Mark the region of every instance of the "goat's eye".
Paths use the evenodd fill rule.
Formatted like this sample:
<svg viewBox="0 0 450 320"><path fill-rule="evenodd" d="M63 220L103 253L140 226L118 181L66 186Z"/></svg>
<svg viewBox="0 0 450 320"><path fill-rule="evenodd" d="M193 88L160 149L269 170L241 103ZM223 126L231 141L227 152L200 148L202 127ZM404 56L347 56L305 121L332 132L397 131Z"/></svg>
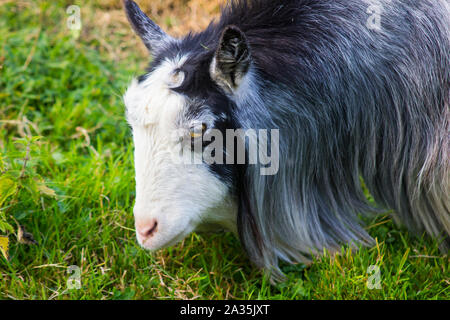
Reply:
<svg viewBox="0 0 450 320"><path fill-rule="evenodd" d="M198 138L202 137L205 132L206 132L207 128L206 124L202 123L200 124L195 125L190 128L190 134L191 138Z"/></svg>

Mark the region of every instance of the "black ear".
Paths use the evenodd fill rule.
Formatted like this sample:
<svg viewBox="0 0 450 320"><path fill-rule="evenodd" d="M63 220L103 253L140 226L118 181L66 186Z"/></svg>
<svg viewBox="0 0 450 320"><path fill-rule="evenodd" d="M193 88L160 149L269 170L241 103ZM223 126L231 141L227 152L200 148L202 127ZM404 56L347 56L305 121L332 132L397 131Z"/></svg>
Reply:
<svg viewBox="0 0 450 320"><path fill-rule="evenodd" d="M251 57L250 48L245 35L237 26L228 26L222 33L218 48L213 59L211 67L211 75L214 80L226 90L230 93L237 89L241 81L248 71L251 64Z"/></svg>
<svg viewBox="0 0 450 320"><path fill-rule="evenodd" d="M124 0L124 5L127 17L131 25L135 32L142 40L145 45L153 55L159 48L164 47L164 44L170 41L171 37L169 36L143 12L135 2L130 0Z"/></svg>

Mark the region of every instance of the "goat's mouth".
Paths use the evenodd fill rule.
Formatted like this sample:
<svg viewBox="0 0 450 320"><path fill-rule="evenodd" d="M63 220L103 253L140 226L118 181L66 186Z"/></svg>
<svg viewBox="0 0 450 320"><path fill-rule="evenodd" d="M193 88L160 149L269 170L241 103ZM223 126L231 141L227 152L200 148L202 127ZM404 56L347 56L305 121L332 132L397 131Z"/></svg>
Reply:
<svg viewBox="0 0 450 320"><path fill-rule="evenodd" d="M159 250L170 247L180 242L188 236L192 231L187 230L183 230L175 235L171 236L160 233L157 232L153 237L145 239L141 239L137 233L137 239L140 246L145 249L150 251L154 251Z"/></svg>

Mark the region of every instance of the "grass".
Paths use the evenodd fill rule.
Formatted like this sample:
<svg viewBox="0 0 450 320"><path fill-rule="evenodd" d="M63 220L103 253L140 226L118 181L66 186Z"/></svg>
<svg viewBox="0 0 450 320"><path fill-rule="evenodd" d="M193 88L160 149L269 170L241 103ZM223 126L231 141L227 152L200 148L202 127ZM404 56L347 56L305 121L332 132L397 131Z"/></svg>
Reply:
<svg viewBox="0 0 450 320"><path fill-rule="evenodd" d="M341 254L332 257L326 254L308 267L301 265L282 265L288 280L273 287L262 273L251 265L237 239L228 234L210 235L193 234L179 245L152 254L139 248L135 240L132 212L134 193L133 148L129 129L124 119L121 96L132 77L140 72L147 62L145 51L126 24L124 16L116 2L82 2L83 29L79 35L67 29L65 8L72 3L61 1L0 1L0 235L8 235L10 242L9 261L0 256L0 299L446 299L450 298L449 257L440 255L436 243L425 237L415 238L396 226L386 215L369 220L369 233L378 240L377 246L353 252L343 246ZM202 12L202 20L192 28L201 28L218 8L215 2L198 0L165 2L149 1L159 21L175 33L182 29L187 12ZM369 289L366 284L371 274L366 271L372 265L379 267L381 289ZM68 272L71 265L80 267L82 287L78 290L68 288L68 282L73 274ZM16 237L18 223L34 236L37 244L25 244Z"/></svg>

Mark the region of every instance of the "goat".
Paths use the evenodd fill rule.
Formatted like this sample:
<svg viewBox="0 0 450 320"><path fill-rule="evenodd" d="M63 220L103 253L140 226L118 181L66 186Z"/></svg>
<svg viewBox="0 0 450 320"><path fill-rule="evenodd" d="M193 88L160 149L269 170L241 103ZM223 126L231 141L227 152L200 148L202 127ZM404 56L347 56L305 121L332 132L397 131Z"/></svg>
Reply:
<svg viewBox="0 0 450 320"><path fill-rule="evenodd" d="M147 72L132 82L124 96L127 120L132 129L135 152L136 194L134 213L138 243L146 249L155 250L175 244L194 231L224 229L232 231L238 236L252 262L271 273L274 279L282 278L279 261L306 262L325 248L334 253L344 243L355 247L371 245L374 241L361 225L360 216L392 210L394 219L416 233L426 232L440 241L442 251L448 250L450 242L449 138L450 128L450 6L445 0L400 1L396 0L231 0L222 9L221 17L199 33L189 33L183 38L172 38L142 12L135 2L126 0L124 5L128 20L153 57ZM270 155L251 152L250 146L270 147ZM376 204L367 201L363 185L369 190ZM205 153L216 161L205 161ZM266 171L268 163L274 170ZM180 161L187 157L194 161Z"/></svg>

